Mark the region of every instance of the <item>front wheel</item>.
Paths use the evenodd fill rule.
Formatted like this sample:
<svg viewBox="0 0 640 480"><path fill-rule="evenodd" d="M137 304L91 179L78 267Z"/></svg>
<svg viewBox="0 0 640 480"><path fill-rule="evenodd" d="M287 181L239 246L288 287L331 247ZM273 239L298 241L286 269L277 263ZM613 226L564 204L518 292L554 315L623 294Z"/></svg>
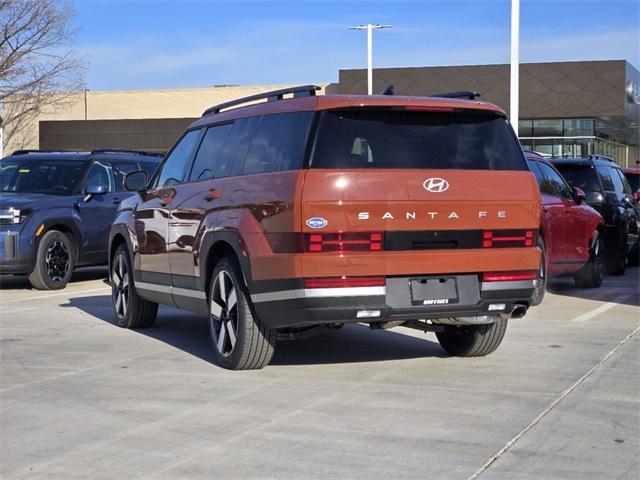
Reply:
<svg viewBox="0 0 640 480"><path fill-rule="evenodd" d="M604 276L604 245L599 235L598 235L592 246L587 264L578 272L573 276L577 287L584 288L597 288L601 286Z"/></svg>
<svg viewBox="0 0 640 480"><path fill-rule="evenodd" d="M494 323L478 325L454 326L450 325L446 326L444 332L436 332L437 339L444 350L451 355L462 357L471 357L484 356L493 352L498 348L502 341L506 331L507 323L507 319L500 319Z"/></svg>
<svg viewBox="0 0 640 480"><path fill-rule="evenodd" d="M55 290L64 288L71 278L75 264L76 255L75 244L71 236L57 230L50 230L44 234L39 243L34 270L29 276L29 281L34 288L40 290Z"/></svg>
<svg viewBox="0 0 640 480"><path fill-rule="evenodd" d="M209 306L210 313L209 317L210 335L219 365L232 370L260 369L269 364L273 356L277 336L277 332L264 327L252 311L247 290L242 281L242 276L235 260L231 257L224 257L216 266L210 283Z"/></svg>

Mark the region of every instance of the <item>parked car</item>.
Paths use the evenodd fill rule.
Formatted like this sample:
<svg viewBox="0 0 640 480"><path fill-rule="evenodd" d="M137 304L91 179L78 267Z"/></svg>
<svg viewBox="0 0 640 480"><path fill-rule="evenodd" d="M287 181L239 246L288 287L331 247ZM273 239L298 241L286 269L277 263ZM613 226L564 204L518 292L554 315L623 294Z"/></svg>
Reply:
<svg viewBox="0 0 640 480"><path fill-rule="evenodd" d="M572 274L578 287L595 288L601 285L604 275L604 246L601 234L604 223L602 216L591 207L585 204L585 193L578 187L570 187L550 162L543 157L532 152L525 152L529 167L536 177L540 189L542 209L541 225L538 237L538 245L543 253L537 283L532 305L540 304L544 296L548 279Z"/></svg>
<svg viewBox="0 0 640 480"><path fill-rule="evenodd" d="M534 291L540 259L536 238L540 220L540 199L537 185L504 112L492 104L451 98L376 96L314 95L318 87L305 86L262 94L210 108L186 130L148 183L144 172L128 173L124 185L140 194L124 202L111 230L110 248L113 307L118 324L129 329L153 325L159 302L208 316L213 347L220 365L232 369L261 368L270 362L278 336L301 334L323 325L338 326L346 322L365 322L377 329L401 325L435 332L443 348L452 355L477 356L492 353L503 340L508 319L524 316ZM242 106L261 99L270 101Z"/></svg>
<svg viewBox="0 0 640 480"><path fill-rule="evenodd" d="M126 173L142 169L152 175L163 156L150 153L130 151L95 150L91 152L48 152L22 150L0 160L0 274L27 275L32 286L37 289L48 290L65 288L75 267L82 266L107 264L109 230L120 202L132 194L123 190L122 182Z"/></svg>
<svg viewBox="0 0 640 480"><path fill-rule="evenodd" d="M596 155L585 158L573 158L551 159L552 163L561 173L571 186L581 188L586 194L587 203L597 210L602 216L605 222L603 233L605 248L605 256L608 273L615 275L621 275L625 273L627 256L637 245L639 238L639 222L637 204L633 197L633 192L620 167L610 158Z"/></svg>
<svg viewBox="0 0 640 480"><path fill-rule="evenodd" d="M637 214L637 219L640 219L640 168L627 168L622 170L633 192L633 197L635 201L635 206ZM640 265L640 242L639 240L631 250L628 256L628 261L629 265L636 266ZM638 229L640 232L640 225L638 225Z"/></svg>

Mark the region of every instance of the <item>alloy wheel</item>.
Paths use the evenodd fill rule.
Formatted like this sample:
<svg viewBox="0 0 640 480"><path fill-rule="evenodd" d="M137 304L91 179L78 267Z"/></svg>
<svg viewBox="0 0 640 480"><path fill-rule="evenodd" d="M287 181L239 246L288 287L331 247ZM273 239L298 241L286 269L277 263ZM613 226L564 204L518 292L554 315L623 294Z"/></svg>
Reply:
<svg viewBox="0 0 640 480"><path fill-rule="evenodd" d="M50 279L55 282L60 282L65 278L69 270L69 249L62 240L56 240L48 247L45 257L45 263L47 267L47 273Z"/></svg>
<svg viewBox="0 0 640 480"><path fill-rule="evenodd" d="M221 269L214 279L211 292L210 305L210 322L212 339L219 353L224 356L228 356L232 354L237 341L238 327L238 316L237 293L236 286L228 272Z"/></svg>
<svg viewBox="0 0 640 480"><path fill-rule="evenodd" d="M126 315L129 302L129 277L127 265L122 255L117 255L114 260L111 273L112 293L116 313L120 318L124 318Z"/></svg>

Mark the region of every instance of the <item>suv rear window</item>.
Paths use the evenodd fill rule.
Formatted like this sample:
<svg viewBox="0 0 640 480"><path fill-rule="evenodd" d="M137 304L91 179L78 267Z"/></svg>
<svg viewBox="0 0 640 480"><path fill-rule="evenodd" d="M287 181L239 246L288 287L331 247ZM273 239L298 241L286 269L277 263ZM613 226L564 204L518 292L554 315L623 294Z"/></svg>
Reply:
<svg viewBox="0 0 640 480"><path fill-rule="evenodd" d="M515 170L527 170L523 153L505 118L494 115L458 113L392 111L329 111L323 112L320 122L315 153L311 163L311 168L357 168L426 169Z"/></svg>
<svg viewBox="0 0 640 480"><path fill-rule="evenodd" d="M587 193L590 192L600 192L601 189L597 174L594 167L590 165L569 165L555 164L556 167L571 186L578 187Z"/></svg>

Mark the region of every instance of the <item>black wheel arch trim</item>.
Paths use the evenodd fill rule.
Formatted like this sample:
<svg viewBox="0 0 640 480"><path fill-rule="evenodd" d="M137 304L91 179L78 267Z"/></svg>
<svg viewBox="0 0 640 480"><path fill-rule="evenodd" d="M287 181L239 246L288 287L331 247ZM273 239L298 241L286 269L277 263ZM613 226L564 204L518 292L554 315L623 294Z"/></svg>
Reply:
<svg viewBox="0 0 640 480"><path fill-rule="evenodd" d="M199 287L206 290L209 272L208 270L214 245L219 242L227 244L234 252L239 262L245 282L250 291L253 283L250 261L248 254L242 251L241 247L244 243L242 237L238 231L230 230L222 230L218 231L211 231L206 233L201 243L200 252L201 252L199 264L200 272Z"/></svg>
<svg viewBox="0 0 640 480"><path fill-rule="evenodd" d="M123 237L127 246L128 251L131 264L133 266L135 265L134 260L134 252L132 242L129 231L125 225L115 225L111 227L108 249L108 263L109 271L111 271L112 262L113 256L115 252L113 248L114 240L119 236ZM135 266L134 269L135 272Z"/></svg>

